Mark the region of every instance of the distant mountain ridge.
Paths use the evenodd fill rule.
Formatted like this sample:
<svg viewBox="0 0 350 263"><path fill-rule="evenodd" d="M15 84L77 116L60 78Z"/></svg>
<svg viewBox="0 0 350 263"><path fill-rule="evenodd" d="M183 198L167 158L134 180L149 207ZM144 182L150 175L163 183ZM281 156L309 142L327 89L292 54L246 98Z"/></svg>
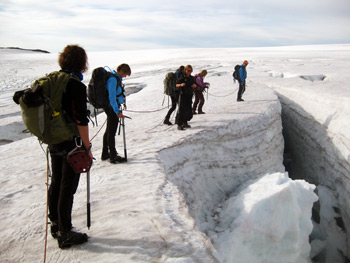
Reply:
<svg viewBox="0 0 350 263"><path fill-rule="evenodd" d="M46 53L50 53L49 51L38 49L25 49L17 47L0 47L0 49L13 49L27 51L35 52Z"/></svg>

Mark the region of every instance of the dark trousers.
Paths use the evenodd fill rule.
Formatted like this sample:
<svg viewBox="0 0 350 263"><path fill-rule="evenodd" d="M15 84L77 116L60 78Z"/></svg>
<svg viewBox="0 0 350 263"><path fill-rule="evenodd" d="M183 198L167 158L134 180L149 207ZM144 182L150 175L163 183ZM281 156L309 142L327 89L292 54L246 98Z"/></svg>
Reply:
<svg viewBox="0 0 350 263"><path fill-rule="evenodd" d="M192 95L186 94L182 94L184 95L180 95L179 100L179 108L176 117L176 123L181 126L191 120L193 116L192 111Z"/></svg>
<svg viewBox="0 0 350 263"><path fill-rule="evenodd" d="M170 96L172 105L171 106L171 107L168 112L165 118L167 120L169 120L171 116L171 114L175 111L178 101L178 96Z"/></svg>
<svg viewBox="0 0 350 263"><path fill-rule="evenodd" d="M105 132L103 138L103 153L109 153L111 157L112 156L115 156L117 153L115 145L115 137L118 126L119 120L119 118L111 107L109 107L104 109L105 112L107 116L107 124Z"/></svg>
<svg viewBox="0 0 350 263"><path fill-rule="evenodd" d="M192 110L194 111L192 112L195 112L197 108L197 104L198 106L198 111L199 113L202 112L202 108L204 104L204 99L203 92L201 91L195 91L195 99Z"/></svg>
<svg viewBox="0 0 350 263"><path fill-rule="evenodd" d="M52 167L52 174L51 183L49 189L49 217L51 221L57 221L59 231L68 232L72 229L72 221L71 217L73 204L74 195L77 189L79 182L80 174L76 174L67 161L65 154L74 149L75 145L74 141L69 142L65 142L61 144L49 146L50 150Z"/></svg>
<svg viewBox="0 0 350 263"><path fill-rule="evenodd" d="M245 83L240 83L239 86L239 91L238 92L237 99L242 99L242 96L245 91Z"/></svg>

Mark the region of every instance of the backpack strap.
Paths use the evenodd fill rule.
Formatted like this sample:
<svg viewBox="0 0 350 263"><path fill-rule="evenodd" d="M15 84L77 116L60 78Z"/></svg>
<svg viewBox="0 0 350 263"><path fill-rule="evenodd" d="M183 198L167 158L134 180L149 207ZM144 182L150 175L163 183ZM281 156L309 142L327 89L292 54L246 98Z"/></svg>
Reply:
<svg viewBox="0 0 350 263"><path fill-rule="evenodd" d="M104 68L109 70L106 70L106 71L109 77L114 77L116 79L117 83L117 88L120 87L121 87L122 91L119 95L117 93L116 97L118 98L122 96L124 97L124 105L125 103L125 90L124 86L121 82L121 81L118 76L117 76L112 73L113 71L107 66L104 67ZM118 100L117 99L117 103L118 107L122 107L121 106Z"/></svg>
<svg viewBox="0 0 350 263"><path fill-rule="evenodd" d="M123 86L123 85L120 84L120 82L119 78L112 73L113 71L109 68L111 67L105 66L104 67L109 74L110 72L110 76L114 76L112 77L116 78L117 82L117 87L120 86L122 87L122 94L124 94L125 90ZM117 95L118 97L121 95Z"/></svg>

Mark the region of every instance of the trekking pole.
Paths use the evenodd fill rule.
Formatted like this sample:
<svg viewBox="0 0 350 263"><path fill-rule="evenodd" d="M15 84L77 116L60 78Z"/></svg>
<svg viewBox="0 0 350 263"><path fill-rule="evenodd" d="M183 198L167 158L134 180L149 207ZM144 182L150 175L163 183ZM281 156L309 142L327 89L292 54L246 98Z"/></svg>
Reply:
<svg viewBox="0 0 350 263"><path fill-rule="evenodd" d="M91 223L91 218L90 201L90 172L91 171L87 172L87 225L88 229L90 229Z"/></svg>
<svg viewBox="0 0 350 263"><path fill-rule="evenodd" d="M123 133L124 149L124 154L125 160L127 163L127 155L126 142L125 127L125 122L123 117L121 120L121 124L123 128Z"/></svg>
<svg viewBox="0 0 350 263"><path fill-rule="evenodd" d="M49 177L51 173L50 172L49 155L49 149L48 147L46 152L47 164L47 173L46 190L46 199L47 197L46 204L46 215L45 222L46 220L45 233L45 240L44 257L44 261L42 262L46 263L47 245L47 241L48 225L48 221L49 199Z"/></svg>

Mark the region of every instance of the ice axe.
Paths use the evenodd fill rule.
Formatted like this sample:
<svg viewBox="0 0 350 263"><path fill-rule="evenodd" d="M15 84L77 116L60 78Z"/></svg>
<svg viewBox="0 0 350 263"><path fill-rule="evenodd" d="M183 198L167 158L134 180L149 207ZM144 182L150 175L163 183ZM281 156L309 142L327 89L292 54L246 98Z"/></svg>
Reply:
<svg viewBox="0 0 350 263"><path fill-rule="evenodd" d="M129 118L127 119L132 119L129 117L124 115L124 117L123 119L122 117L121 119L121 123L120 127L121 125L123 129L123 134L124 150L124 154L125 162L127 162L127 155L126 140L125 128L125 124L124 118ZM119 135L120 133L120 128L119 130Z"/></svg>
<svg viewBox="0 0 350 263"><path fill-rule="evenodd" d="M127 161L127 154L126 141L125 126L125 122L123 117L122 119L123 133L124 149L124 156L126 163Z"/></svg>
<svg viewBox="0 0 350 263"><path fill-rule="evenodd" d="M90 171L88 171L87 174L87 225L88 229L90 229L91 223L91 216L90 199Z"/></svg>

